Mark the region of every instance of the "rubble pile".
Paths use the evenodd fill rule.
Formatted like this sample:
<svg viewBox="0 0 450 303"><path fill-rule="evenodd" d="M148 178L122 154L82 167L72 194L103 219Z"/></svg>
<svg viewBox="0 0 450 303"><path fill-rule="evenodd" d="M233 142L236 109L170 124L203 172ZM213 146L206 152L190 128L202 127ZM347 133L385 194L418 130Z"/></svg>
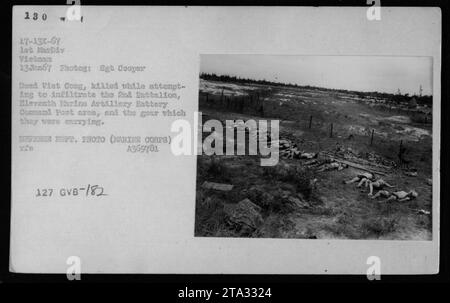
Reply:
<svg viewBox="0 0 450 303"><path fill-rule="evenodd" d="M395 161L388 160L379 155L375 153L371 152L366 154L368 161L375 162L375 163L389 167L396 167L396 165L397 165Z"/></svg>
<svg viewBox="0 0 450 303"><path fill-rule="evenodd" d="M359 164L363 165L367 165L379 167L385 169L391 169L397 165L394 161L388 160L381 156L373 152L369 152L364 154L360 152L355 151L350 147L346 148L342 146L338 145L338 146L330 151L323 153L330 155Z"/></svg>

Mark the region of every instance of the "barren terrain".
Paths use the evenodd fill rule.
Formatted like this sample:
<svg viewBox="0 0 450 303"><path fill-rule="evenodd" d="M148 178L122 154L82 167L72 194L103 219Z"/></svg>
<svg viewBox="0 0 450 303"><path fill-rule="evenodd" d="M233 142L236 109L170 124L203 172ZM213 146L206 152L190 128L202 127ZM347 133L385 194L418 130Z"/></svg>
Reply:
<svg viewBox="0 0 450 303"><path fill-rule="evenodd" d="M432 166L432 144L431 109L424 106L411 107L406 104L392 104L385 100L375 100L327 90L253 84L227 83L200 79L199 102L204 121L211 119L225 120L280 119L280 141L287 141L299 151L318 153L317 160L336 159L346 161L352 165L341 170L318 171L317 167L308 165L308 159L300 159L282 153L278 165L274 167L261 167L259 156L198 156L196 212L196 236L293 238L431 240ZM381 174L375 174L396 187L391 190L417 191L419 196L412 201L383 203L383 199L369 199L367 187L358 188L353 184L343 184L343 180L349 180L362 171L361 167ZM255 207L257 222L242 222L229 217L242 205L238 202L249 199ZM204 181L232 185L232 190L219 190L203 187ZM399 161L398 155L400 144L405 150L405 164Z"/></svg>

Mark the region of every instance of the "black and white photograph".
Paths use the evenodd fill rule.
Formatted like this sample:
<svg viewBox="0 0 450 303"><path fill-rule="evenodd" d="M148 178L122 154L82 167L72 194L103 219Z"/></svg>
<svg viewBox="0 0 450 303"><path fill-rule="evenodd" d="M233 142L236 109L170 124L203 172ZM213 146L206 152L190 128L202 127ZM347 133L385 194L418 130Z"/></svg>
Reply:
<svg viewBox="0 0 450 303"><path fill-rule="evenodd" d="M307 4L267 5L150 5L98 6L83 3L48 5L13 5L8 8L11 30L10 59L3 83L11 108L3 111L10 128L10 184L4 184L11 196L2 220L9 246L4 249L5 269L11 279L39 280L42 274L66 282L102 280L105 276L157 282L173 276L180 282L170 298L204 300L245 298L251 291L230 284L201 288L184 280L188 275L209 282L217 276L251 282L255 275L278 281L317 276L324 280L345 276L366 282L396 275L421 275L431 279L442 270L447 216L442 175L446 173L441 119L445 122L447 91L445 74L442 11L439 6L394 6L379 2L355 4L340 1L326 6ZM277 297L281 292L256 284L259 298Z"/></svg>
<svg viewBox="0 0 450 303"><path fill-rule="evenodd" d="M236 129L248 120L279 120L279 140L268 140L271 145L279 149L279 162L272 166L261 166L259 157L245 154L199 155L197 165L195 235L199 237L240 237L263 238L419 240L432 240L432 116L433 106L432 83L432 57L250 55L201 55L199 82L199 107L203 123L211 119L235 122L226 126ZM246 127L246 143L253 139ZM224 146L229 138L223 129ZM203 132L205 138L211 133Z"/></svg>

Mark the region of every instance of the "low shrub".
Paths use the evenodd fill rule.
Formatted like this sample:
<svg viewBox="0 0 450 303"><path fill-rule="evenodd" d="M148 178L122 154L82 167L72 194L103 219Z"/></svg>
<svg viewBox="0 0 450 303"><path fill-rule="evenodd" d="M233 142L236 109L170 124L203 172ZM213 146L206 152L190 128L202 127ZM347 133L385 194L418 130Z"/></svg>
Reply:
<svg viewBox="0 0 450 303"><path fill-rule="evenodd" d="M381 217L377 217L375 218L371 218L364 222L361 227L362 230L367 236L372 235L379 237L390 233L394 231L395 231L396 228L398 224L398 218L393 217L389 218Z"/></svg>

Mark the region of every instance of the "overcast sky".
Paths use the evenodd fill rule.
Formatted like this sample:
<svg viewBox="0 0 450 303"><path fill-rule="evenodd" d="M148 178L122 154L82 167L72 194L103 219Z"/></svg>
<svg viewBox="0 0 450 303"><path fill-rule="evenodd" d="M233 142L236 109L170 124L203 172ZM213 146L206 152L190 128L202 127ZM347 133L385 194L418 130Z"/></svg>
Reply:
<svg viewBox="0 0 450 303"><path fill-rule="evenodd" d="M429 95L432 91L432 57L401 57L367 56L283 56L261 55L201 55L201 72L212 73L273 81L323 87L363 91L374 91L396 93L399 88L401 93L418 94L420 85L422 85L423 95Z"/></svg>

